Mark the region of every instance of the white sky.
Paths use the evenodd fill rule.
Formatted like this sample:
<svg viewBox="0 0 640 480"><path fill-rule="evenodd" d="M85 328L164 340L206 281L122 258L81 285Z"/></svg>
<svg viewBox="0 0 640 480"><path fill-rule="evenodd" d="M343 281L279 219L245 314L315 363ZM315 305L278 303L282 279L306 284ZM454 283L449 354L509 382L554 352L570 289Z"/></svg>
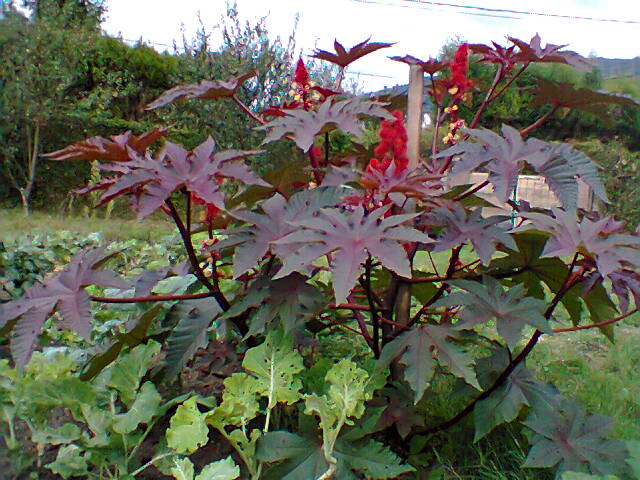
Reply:
<svg viewBox="0 0 640 480"><path fill-rule="evenodd" d="M458 35L470 43L486 43L493 40L505 46L507 34L527 41L538 31L544 43L569 44L568 48L586 56L592 53L606 58L630 58L640 55L640 24L613 23L506 14L495 14L521 18L500 18L454 13L461 11L472 12L476 11L426 5L404 0L368 0L377 4L362 3L352 0L236 0L241 18L254 19L268 14L267 24L271 35L286 39L292 30L296 12L300 15L296 39L298 47L307 55L316 47L331 50L334 37L348 47L371 36L372 41L397 42L395 46L372 54L351 65L349 70L390 77L359 76L359 82L364 88L371 90L406 82L407 70L406 65L388 60L385 56L410 54L424 59L436 55L445 41ZM192 37L198 26L198 12L206 27L215 34L215 28L225 11L225 0L107 0L108 11L103 28L110 34L133 40L140 39L161 44L172 44L173 39L182 39L182 24L188 37ZM640 21L640 0L442 0L467 5L589 17L610 18Z"/></svg>

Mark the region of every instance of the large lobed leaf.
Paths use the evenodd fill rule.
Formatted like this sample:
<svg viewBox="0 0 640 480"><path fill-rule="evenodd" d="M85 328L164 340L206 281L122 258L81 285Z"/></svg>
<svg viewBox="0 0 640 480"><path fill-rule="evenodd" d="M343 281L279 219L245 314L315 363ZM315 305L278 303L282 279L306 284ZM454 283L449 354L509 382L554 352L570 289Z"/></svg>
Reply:
<svg viewBox="0 0 640 480"><path fill-rule="evenodd" d="M292 273L286 277L276 280L260 277L251 284L246 295L241 298L237 298L229 310L218 319L222 321L233 318L251 309L255 310L250 318L250 328L247 337L263 333L267 327L272 328L281 324L286 334L301 326L305 320L309 320L325 306L324 297L321 292L316 286L309 284L304 276L298 273Z"/></svg>
<svg viewBox="0 0 640 480"><path fill-rule="evenodd" d="M571 51L561 50L567 45L558 45L548 44L543 48L538 33L528 43L512 37L507 38L521 50L517 54L517 58L520 63L540 62L563 63L584 71L589 71L593 69L593 65L586 59L575 52Z"/></svg>
<svg viewBox="0 0 640 480"><path fill-rule="evenodd" d="M379 362L379 366L387 366L395 359L405 366L404 377L415 393L414 403L418 402L422 397L435 373L437 364L446 366L452 374L461 378L478 389L480 388L472 367L474 360L461 346L454 342L459 339L459 334L448 327L437 325L423 325L415 329L404 332L384 347Z"/></svg>
<svg viewBox="0 0 640 480"><path fill-rule="evenodd" d="M364 188L373 192L373 202L379 201L385 203L385 199L400 195L401 200L395 202L401 205L407 197L415 198L424 201L429 201L444 191L443 175L430 173L421 165L413 169L405 168L397 168L395 162L391 162L385 170L368 169L362 172L359 182ZM329 172L342 172L344 176L349 173L343 169L339 170L335 168Z"/></svg>
<svg viewBox="0 0 640 480"><path fill-rule="evenodd" d="M167 339L166 360L167 367L165 374L169 380L175 379L189 360L193 357L198 349L206 346L209 340L207 331L216 317L222 312L218 304L213 298L181 301L173 307L168 316L169 321L176 318L177 322Z"/></svg>
<svg viewBox="0 0 640 480"><path fill-rule="evenodd" d="M410 65L415 65L420 66L425 73L432 75L448 67L450 62L446 61L442 61L430 58L430 59L425 61L413 56L409 55L403 56L396 56L388 57L392 60Z"/></svg>
<svg viewBox="0 0 640 480"><path fill-rule="evenodd" d="M210 99L217 98L232 97L240 86L247 80L255 76L256 72L252 71L226 80L203 80L198 84L191 84L178 86L164 92L155 100L146 107L147 110L153 110L173 103L180 99Z"/></svg>
<svg viewBox="0 0 640 480"><path fill-rule="evenodd" d="M370 42L369 39L357 44L347 50L343 45L336 40L334 42L334 48L336 53L329 52L325 50L317 49L312 56L312 57L331 62L344 68L355 61L364 56L381 49L391 47L394 43L388 43Z"/></svg>
<svg viewBox="0 0 640 480"><path fill-rule="evenodd" d="M460 204L456 204L451 208L444 208L434 209L430 215L429 222L433 225L445 225L445 230L435 243L434 252L450 250L464 243L471 244L479 258L485 265L489 263L498 243L508 248L516 249L516 245L512 237L503 226L498 226L504 224L508 217L500 216L482 217L482 209L478 208L468 213Z"/></svg>
<svg viewBox="0 0 640 480"><path fill-rule="evenodd" d="M257 266L260 260L270 251L282 256L288 255L293 247L287 246L280 246L276 242L296 230L295 222L311 217L322 208L338 205L351 189L344 187L321 187L297 193L288 200L281 194L276 194L260 204L263 214L244 210L232 212L232 216L251 225L221 232L229 237L216 244L212 247L218 251L228 247L235 246L233 269L234 277L238 277L248 270Z"/></svg>
<svg viewBox="0 0 640 480"><path fill-rule="evenodd" d="M640 107L640 102L629 96L603 91L596 91L585 88L578 88L573 84L566 82L558 82L541 78L537 80L537 87L531 92L534 96L532 104L537 105L549 104L558 107L565 107L590 112L596 114L604 114L602 105L618 105L636 107Z"/></svg>
<svg viewBox="0 0 640 480"><path fill-rule="evenodd" d="M622 473L627 469L624 462L628 454L623 442L606 438L613 425L611 420L599 415L585 415L584 411L574 403L564 402L557 411L550 410L539 416L534 410L524 423L535 432L532 447L524 464L525 467L556 468L556 479L560 479L565 470L602 475Z"/></svg>
<svg viewBox="0 0 640 480"><path fill-rule="evenodd" d="M494 187L494 191L500 202L506 202L512 194L517 184L518 177L526 163L543 176L551 189L566 208L576 208L578 193L577 177L585 181L602 200L607 201L606 195L595 164L584 155L567 145L549 143L534 139L523 140L518 130L503 124L501 135L486 129L470 129L465 131L478 142L462 142L438 154L438 158L457 155L458 159L452 167L452 173L466 173L482 168L489 172L488 180Z"/></svg>
<svg viewBox="0 0 640 480"><path fill-rule="evenodd" d="M459 316L460 320L454 327L459 330L469 329L479 324L489 324L495 321L498 332L512 350L520 339L523 328L527 324L532 326L546 333L552 333L544 313L546 306L545 302L535 298L526 296L526 291L522 285L517 285L506 290L497 280L489 276L485 276L482 283L468 280L457 280L450 283L465 292L454 292L436 302L433 306L462 306Z"/></svg>
<svg viewBox="0 0 640 480"><path fill-rule="evenodd" d="M124 162L132 159L132 155L131 150L136 153L141 154L152 144L168 132L168 128L163 129L157 128L149 132L139 136L135 136L129 131L117 136L111 136L110 140L99 136L90 138L70 145L60 150L43 155L45 158L62 161L71 160L84 160L110 162Z"/></svg>
<svg viewBox="0 0 640 480"><path fill-rule="evenodd" d="M474 408L474 417L475 431L474 442L477 442L497 426L515 420L525 408L537 411L541 416L549 409L553 410L557 407L561 397L558 391L552 386L539 381L534 378L530 371L520 364L515 369L507 378L503 384L488 397L477 403ZM481 386L485 389L489 388L494 382L498 375L502 373L509 364L510 360L505 349L499 349L491 356L478 360L476 368Z"/></svg>
<svg viewBox="0 0 640 480"><path fill-rule="evenodd" d="M0 327L13 322L13 331L11 346L14 359L19 368L24 368L36 346L38 336L46 319L56 310L62 317L62 322L65 327L76 332L86 339L90 338L92 315L89 295L84 288L90 285L96 285L124 289L130 285L113 272L99 268L107 257L105 253L106 247L91 249L85 249L74 255L65 269L45 280L43 284L35 285L28 289L22 298L3 304L0 308Z"/></svg>
<svg viewBox="0 0 640 480"><path fill-rule="evenodd" d="M317 110L289 109L283 109L284 116L277 118L258 128L269 131L263 142L268 143L279 139L290 134L297 146L306 152L310 149L317 134L336 128L352 135L361 140L364 132L360 119L361 116L370 116L390 120L395 119L384 107L383 103L356 98L339 101L335 101L331 98L321 104Z"/></svg>
<svg viewBox="0 0 640 480"><path fill-rule="evenodd" d="M367 253L378 259L386 267L405 278L411 278L411 269L407 254L402 245L403 242L418 242L429 243L433 241L426 235L414 228L399 226L418 215L414 214L394 215L382 218L389 210L389 205L372 211L367 214L361 206L349 211L327 208L321 209L318 216L289 223L300 229L273 243L280 245L297 244L298 248L292 253L282 259L284 265L274 278L282 278L296 271L301 271L319 257L333 253L331 268L336 303L344 303L361 272L361 264L367 259Z"/></svg>
<svg viewBox="0 0 640 480"><path fill-rule="evenodd" d="M310 436L301 436L284 431L277 431L266 434L259 439L257 451L258 457L261 461L271 463L279 462L265 472L265 480L283 480L316 479L321 477L327 470L329 466L323 455L322 445L314 438ZM371 440L367 441L349 442L338 439L334 451L337 462L336 478L348 480L355 480L360 477L355 475L354 471L362 474L366 479L392 479L414 470L412 466L400 463L401 459L381 443Z"/></svg>
<svg viewBox="0 0 640 480"><path fill-rule="evenodd" d="M616 311L601 283L607 277L612 283L614 293L618 296L621 309L626 312L629 306L629 294L633 295L636 306L640 305L640 276L637 271L640 266L640 235L623 232L624 223L616 221L612 218L592 219L585 216L579 221L575 211L566 211L559 209L552 209L553 216L530 211L523 216L531 222L521 228L526 229L533 228L551 234L540 256L544 257L570 256L578 253L582 255L581 263L585 266L596 270L592 277L592 285L584 299L592 318L597 322L604 321L615 315ZM611 331L604 329L604 333L611 337Z"/></svg>
<svg viewBox="0 0 640 480"><path fill-rule="evenodd" d="M629 268L633 270L640 266L640 236L628 233L622 233L623 224L610 217L595 220L585 217L578 219L576 212L572 210L567 211L557 208L552 208L552 216L535 212L529 212L522 215L532 222L522 227L523 230L533 228L552 234L540 257L550 257L571 256L578 252L585 255L594 257L598 271L604 277L622 269Z"/></svg>
<svg viewBox="0 0 640 480"><path fill-rule="evenodd" d="M504 47L495 42L491 42L493 46L490 46L482 44L469 44L469 49L471 52L482 56L482 61L490 63L500 63L507 72L512 68L514 64L520 62L519 52L515 50L516 46Z"/></svg>
<svg viewBox="0 0 640 480"><path fill-rule="evenodd" d="M116 197L125 194L133 194L140 218L146 217L162 206L172 193L181 189L186 189L203 201L224 210L224 197L220 185L223 179L236 179L246 184L267 185L244 164L243 159L260 152L230 150L215 152L215 141L210 137L190 153L178 144L167 142L155 158L138 156L135 160L115 167L103 165L103 169L116 169L117 176L106 187L99 204L107 202Z"/></svg>

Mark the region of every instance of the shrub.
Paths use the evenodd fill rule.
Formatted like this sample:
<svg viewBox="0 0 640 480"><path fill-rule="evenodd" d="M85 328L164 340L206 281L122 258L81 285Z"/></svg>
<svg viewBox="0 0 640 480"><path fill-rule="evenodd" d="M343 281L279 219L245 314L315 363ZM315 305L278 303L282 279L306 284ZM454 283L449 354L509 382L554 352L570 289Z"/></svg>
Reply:
<svg viewBox="0 0 640 480"><path fill-rule="evenodd" d="M608 201L595 163L570 145L545 142L528 136L561 108L635 103L626 98L550 82L541 84L538 101L550 104L546 113L521 131L505 124L499 133L479 128L485 110L532 63L556 62L584 68L586 60L555 45L542 46L537 35L528 43L511 37L511 47L460 44L451 59L423 61L411 56L393 58L411 66L414 88L428 74L437 112L430 158L418 158L418 129L407 131L403 112L386 110L384 102L343 94L339 84L319 87L311 82L303 62L298 62L288 101L258 113L242 103L237 92L253 73L172 88L149 105L156 109L183 99L231 100L266 133L265 142L293 142L309 162L292 162L258 177L243 161L261 152L219 149L211 137L191 151L169 141L153 154L148 148L167 132L161 128L141 136L126 135L82 141L47 156L55 161L92 160L111 173L86 190L103 192L100 203L126 195L141 220L160 209L174 220L189 261L188 272L170 266L123 278L104 268L111 256L104 247L79 251L66 267L1 307L0 326L11 333L11 349L18 370L27 366L44 321L52 314L89 341L92 324L91 304L155 304L87 362L81 376L88 381L110 372L136 373L137 386L116 404L114 431L125 435L153 422L161 401L151 380L171 382L203 345L213 357L204 373L226 369L215 399L194 395L178 399L166 433L166 449L132 471L118 464L118 474L134 475L153 465L178 479L195 477L191 455L208 443L209 433L225 440L239 464L228 458L206 466L196 478L237 478L240 466L245 478L383 479L412 477L434 433L445 431L473 413L476 442L503 423L521 421L529 435L531 448L524 466L554 469L557 479L567 472L626 475L627 446L606 436L612 423L562 398L554 387L534 378L524 362L542 336L596 328L613 340L613 325L637 311L640 288L640 237L624 231L624 223L576 209L579 178L604 202ZM510 201L517 175L527 168L542 176L563 205L548 211ZM460 108L475 91L467 72L470 52L495 68L495 78L478 109L465 119ZM84 468L100 455L82 438L61 441L55 471L69 477L59 466L71 457ZM315 56L344 68L363 56L390 45L364 42L347 50L336 41L335 52L317 51ZM450 377L459 382L448 384L465 403L455 414L424 409ZM163 368L125 364L143 348L160 348L148 338L163 341ZM475 194L491 184L498 200L511 205L514 216L482 214L487 203ZM379 142L372 150L362 146L364 117L380 121ZM489 178L478 185L452 185L453 175L484 170ZM333 151L328 132L336 128L352 139ZM420 96L409 99L408 125L419 119ZM556 323L560 307L568 313L570 326ZM156 322L168 326L163 334L149 327Z"/></svg>

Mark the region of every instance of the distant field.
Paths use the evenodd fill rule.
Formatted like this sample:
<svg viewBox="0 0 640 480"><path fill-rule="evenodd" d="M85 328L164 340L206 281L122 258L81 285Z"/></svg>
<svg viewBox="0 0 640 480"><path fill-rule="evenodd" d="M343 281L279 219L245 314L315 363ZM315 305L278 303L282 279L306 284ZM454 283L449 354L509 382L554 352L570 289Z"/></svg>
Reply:
<svg viewBox="0 0 640 480"><path fill-rule="evenodd" d="M30 217L25 217L21 209L5 209L0 211L0 241L12 241L17 237L32 233L40 233L53 232L61 230L87 234L95 232L101 232L106 241L125 240L129 239L152 240L162 238L174 230L174 225L170 221L147 219L144 223L134 219L120 219L116 218L104 219L79 216L54 215L35 211Z"/></svg>

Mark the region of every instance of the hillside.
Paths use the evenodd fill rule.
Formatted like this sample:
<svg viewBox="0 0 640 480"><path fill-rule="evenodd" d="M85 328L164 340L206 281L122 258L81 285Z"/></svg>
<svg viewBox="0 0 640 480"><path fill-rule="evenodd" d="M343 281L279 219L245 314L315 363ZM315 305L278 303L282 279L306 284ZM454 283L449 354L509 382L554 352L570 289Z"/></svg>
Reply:
<svg viewBox="0 0 640 480"><path fill-rule="evenodd" d="M635 58L629 59L610 59L597 57L593 60L602 73L604 78L640 76L640 56L636 56Z"/></svg>

